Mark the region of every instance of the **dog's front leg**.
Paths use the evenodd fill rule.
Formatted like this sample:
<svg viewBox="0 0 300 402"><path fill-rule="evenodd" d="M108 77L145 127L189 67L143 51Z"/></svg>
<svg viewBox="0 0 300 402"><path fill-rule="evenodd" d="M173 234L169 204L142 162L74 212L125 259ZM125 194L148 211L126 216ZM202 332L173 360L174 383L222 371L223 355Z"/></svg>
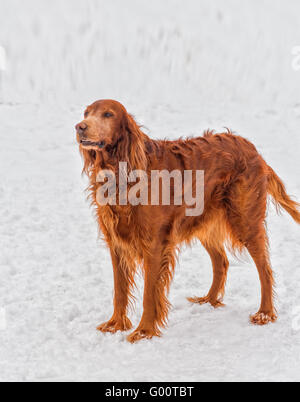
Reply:
<svg viewBox="0 0 300 402"><path fill-rule="evenodd" d="M120 253L115 250L111 248L111 255L114 273L114 312L112 318L107 322L99 326L97 329L102 332L108 332L115 333L118 331L127 331L131 329L132 325L130 321L127 316L127 310L129 302L131 295L131 289L134 284L134 267L130 268L126 262L126 259L122 258Z"/></svg>
<svg viewBox="0 0 300 402"><path fill-rule="evenodd" d="M144 309L141 321L138 327L128 338L129 342L134 343L142 339L150 339L161 334L160 328L166 327L170 304L167 297L175 263L175 258L170 249L164 249L158 246L157 246L151 255L146 256L144 262L145 278L144 301L143 305Z"/></svg>

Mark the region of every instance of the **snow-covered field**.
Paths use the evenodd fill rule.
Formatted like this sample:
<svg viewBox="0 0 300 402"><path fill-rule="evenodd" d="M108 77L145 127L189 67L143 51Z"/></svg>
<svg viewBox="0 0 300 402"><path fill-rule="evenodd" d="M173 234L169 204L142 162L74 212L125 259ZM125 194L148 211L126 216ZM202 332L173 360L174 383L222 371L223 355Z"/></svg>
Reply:
<svg viewBox="0 0 300 402"><path fill-rule="evenodd" d="M0 381L88 381L276 381L300 380L300 229L287 214L279 218L271 206L268 221L272 258L277 284L277 306L280 318L276 324L265 327L254 327L249 324L248 316L259 308L260 288L257 271L248 257L242 262L232 258L224 309L214 310L208 306L190 306L185 296L205 296L212 278L210 261L199 244L182 252L170 297L173 305L168 327L163 338L132 345L125 342L126 334L104 335L96 332L96 326L109 318L112 311L112 270L108 251L97 237L97 228L83 191L87 183L80 175L82 165L75 140L74 125L80 120L84 105L98 98L116 98L123 102L154 138L174 138L184 135L197 135L208 127L220 130L226 125L254 142L270 164L285 181L290 193L300 199L300 98L300 72L293 68L293 49L300 44L299 18L300 6L298 0L245 0L242 5L239 0L151 0L106 1L98 0L1 0L0 43L7 51L7 69L2 76L0 115L0 245ZM137 309L130 315L137 325L141 312L142 280L139 278Z"/></svg>

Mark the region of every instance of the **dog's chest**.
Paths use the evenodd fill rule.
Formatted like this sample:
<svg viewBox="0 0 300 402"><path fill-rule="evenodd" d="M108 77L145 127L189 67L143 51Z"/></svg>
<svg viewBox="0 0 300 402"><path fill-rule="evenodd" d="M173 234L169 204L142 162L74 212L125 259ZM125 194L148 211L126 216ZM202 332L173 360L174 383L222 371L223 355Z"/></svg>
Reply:
<svg viewBox="0 0 300 402"><path fill-rule="evenodd" d="M136 218L134 213L130 207L123 207L118 206L114 207L109 207L101 208L100 212L100 216L103 224L106 230L109 235L114 241L120 245L128 245L132 246L136 244L139 240L143 238L141 224Z"/></svg>
<svg viewBox="0 0 300 402"><path fill-rule="evenodd" d="M116 235L124 241L132 242L132 238L134 235L134 223L132 217L125 214L121 214L118 219L118 223L115 229L116 233Z"/></svg>

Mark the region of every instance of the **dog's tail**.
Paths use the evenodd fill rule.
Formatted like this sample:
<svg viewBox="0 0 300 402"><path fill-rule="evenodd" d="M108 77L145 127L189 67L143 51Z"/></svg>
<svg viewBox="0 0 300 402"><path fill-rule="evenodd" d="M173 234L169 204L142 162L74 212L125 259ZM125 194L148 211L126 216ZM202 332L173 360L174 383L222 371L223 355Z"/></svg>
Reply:
<svg viewBox="0 0 300 402"><path fill-rule="evenodd" d="M291 199L291 197L287 194L285 186L282 181L270 166L269 169L268 186L268 190L269 194L273 197L275 204L279 211L281 208L285 209L292 217L300 225L300 204L295 201Z"/></svg>

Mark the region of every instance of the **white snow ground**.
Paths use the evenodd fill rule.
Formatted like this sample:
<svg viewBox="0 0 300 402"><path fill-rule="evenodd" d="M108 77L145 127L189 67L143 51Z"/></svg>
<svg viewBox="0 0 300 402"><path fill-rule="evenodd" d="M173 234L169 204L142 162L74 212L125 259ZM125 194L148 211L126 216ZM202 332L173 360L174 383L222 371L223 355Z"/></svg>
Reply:
<svg viewBox="0 0 300 402"><path fill-rule="evenodd" d="M112 271L108 251L97 238L97 228L83 192L87 181L80 176L82 166L75 141L73 126L79 121L84 105L98 98L111 97L120 99L155 138L197 135L207 128L221 129L227 126L254 141L269 163L286 182L289 192L300 199L300 135L300 72L292 69L292 48L300 44L298 25L300 6L298 1L248 0L242 3L236 0L219 1L141 0L122 1L26 0L1 0L0 43L7 50L8 68L3 77L0 111L0 170L2 174L0 185L0 307L6 310L6 329L0 327L0 381L9 381L267 381L300 380L300 228L286 215L279 218L271 207L268 220L272 259L277 281L277 306L281 318L276 324L265 327L254 327L249 324L248 315L258 310L260 288L257 272L249 258L243 263L232 258L224 309L214 310L208 306L190 306L184 297L205 294L211 283L211 266L208 257L199 245L182 252L170 297L173 305L168 328L162 338L131 345L125 341L126 334L103 335L96 332L96 326L109 318L112 311ZM136 325L141 313L142 280L139 280L137 310L130 315Z"/></svg>

